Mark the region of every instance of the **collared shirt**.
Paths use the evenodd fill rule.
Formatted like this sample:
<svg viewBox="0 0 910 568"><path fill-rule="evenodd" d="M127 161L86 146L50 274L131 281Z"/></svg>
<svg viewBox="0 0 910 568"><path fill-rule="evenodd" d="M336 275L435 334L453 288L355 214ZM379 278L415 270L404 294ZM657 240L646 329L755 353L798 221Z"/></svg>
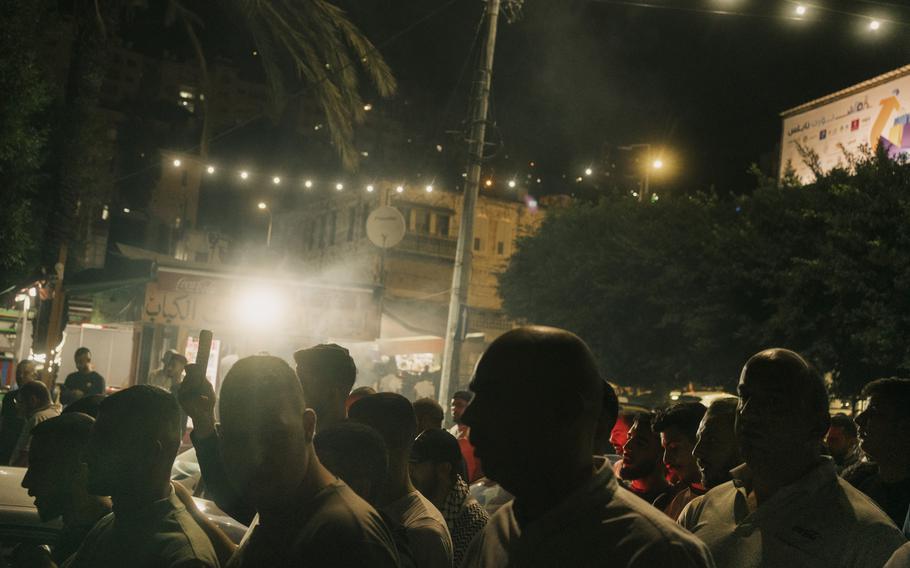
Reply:
<svg viewBox="0 0 910 568"><path fill-rule="evenodd" d="M687 486L677 493L667 507L663 509L664 513L670 518L675 521L679 516L687 504L699 496L705 494L706 490L693 488L692 486Z"/></svg>
<svg viewBox="0 0 910 568"><path fill-rule="evenodd" d="M887 517L871 500L836 475L833 462L830 458L823 458L818 465L798 481L781 489L751 512L748 503L748 489L751 473L745 464L731 471L734 479L713 489L690 503L680 516L679 522L707 544L719 568L741 568L791 566L812 567L880 567L904 541L900 532Z"/></svg>
<svg viewBox="0 0 910 568"><path fill-rule="evenodd" d="M292 517L285 522L272 525L259 524L259 516L255 517L239 547L227 564L228 568L277 567L287 568L312 566L345 568L350 567L395 568L399 567L399 557L391 534L376 510L358 496L343 481L335 481L324 488L308 501L295 508Z"/></svg>
<svg viewBox="0 0 910 568"><path fill-rule="evenodd" d="M454 566L459 567L464 554L475 535L481 531L489 520L489 515L481 504L471 496L469 488L459 474L442 507L441 512L445 520L452 539Z"/></svg>
<svg viewBox="0 0 910 568"><path fill-rule="evenodd" d="M664 515L619 485L608 462L600 458L596 464L598 468L591 480L546 514L528 523L520 524L515 515L515 501L508 503L493 515L485 528L471 544L465 556L462 567L571 567L618 566L635 568L670 567L714 567L705 545L683 530Z"/></svg>
<svg viewBox="0 0 910 568"><path fill-rule="evenodd" d="M78 551L63 564L63 568L118 568L128 566L135 568L166 568L193 567L218 568L219 562L209 539L171 489L170 497L154 502L142 510L128 513L114 511L102 518L87 535Z"/></svg>
<svg viewBox="0 0 910 568"><path fill-rule="evenodd" d="M384 506L382 512L404 527L413 557L418 568L442 568L451 567L453 562L453 549L451 537L442 514L427 498L415 490L396 501Z"/></svg>

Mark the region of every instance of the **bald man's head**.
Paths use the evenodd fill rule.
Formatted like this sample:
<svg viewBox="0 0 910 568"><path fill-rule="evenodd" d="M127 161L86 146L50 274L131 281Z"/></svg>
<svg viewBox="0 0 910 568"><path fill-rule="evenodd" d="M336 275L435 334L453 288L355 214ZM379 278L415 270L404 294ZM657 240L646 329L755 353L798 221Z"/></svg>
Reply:
<svg viewBox="0 0 910 568"><path fill-rule="evenodd" d="M780 461L796 461L793 456L803 456L808 460L819 450L830 421L826 389L821 375L805 358L791 350L776 348L760 352L749 359L743 368L738 386L739 400L735 421L736 436L743 458L753 469L765 467L771 470L777 468Z"/></svg>
<svg viewBox="0 0 910 568"><path fill-rule="evenodd" d="M494 341L480 359L470 389L477 394L487 388L510 390L513 399L528 395L536 399L545 399L548 406L553 406L555 411L552 419L559 422L572 421L576 416L564 411L569 409L586 411L586 415L598 417L602 406L604 383L600 376L594 357L587 345L576 335L562 329L539 326L528 326L507 332ZM583 402L583 408L577 406Z"/></svg>
<svg viewBox="0 0 910 568"><path fill-rule="evenodd" d="M533 491L536 476L558 475L585 462L590 466L595 430L602 408L604 383L600 376L593 356L584 342L572 333L556 328L534 326L515 329L501 336L492 343L479 361L471 387L475 397L462 416L462 422L471 428L470 438L487 474L517 496L523 491ZM530 429L537 433L529 436Z"/></svg>
<svg viewBox="0 0 910 568"><path fill-rule="evenodd" d="M267 356L254 356L239 360L231 369L225 378L221 391L220 410L223 456L227 469L232 472L231 480L244 499L257 508L280 509L298 488L309 466L316 418L314 412L306 410L302 388L296 375L287 363L277 357Z"/></svg>

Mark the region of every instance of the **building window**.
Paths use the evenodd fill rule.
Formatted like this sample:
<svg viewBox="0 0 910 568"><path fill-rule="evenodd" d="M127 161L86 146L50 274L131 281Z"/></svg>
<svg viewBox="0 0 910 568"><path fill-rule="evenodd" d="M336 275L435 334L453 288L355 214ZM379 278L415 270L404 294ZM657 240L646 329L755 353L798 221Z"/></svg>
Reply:
<svg viewBox="0 0 910 568"><path fill-rule="evenodd" d="M474 240L474 244L473 248L475 252L479 252L481 249L481 240L479 237L475 237Z"/></svg>
<svg viewBox="0 0 910 568"><path fill-rule="evenodd" d="M437 235L444 237L448 237L450 228L450 215L438 214L436 220L436 231Z"/></svg>
<svg viewBox="0 0 910 568"><path fill-rule="evenodd" d="M349 242L353 241L356 223L357 209L356 207L350 207L349 212L349 221L347 235L347 241Z"/></svg>
<svg viewBox="0 0 910 568"><path fill-rule="evenodd" d="M500 242L497 243L497 255L502 256L504 255L504 243L500 241Z"/></svg>
<svg viewBox="0 0 910 568"><path fill-rule="evenodd" d="M335 244L336 233L337 223L337 213L338 212L334 211L330 213L328 242L330 246Z"/></svg>
<svg viewBox="0 0 910 568"><path fill-rule="evenodd" d="M424 209L414 209L415 217L415 231L419 234L430 234L430 212Z"/></svg>

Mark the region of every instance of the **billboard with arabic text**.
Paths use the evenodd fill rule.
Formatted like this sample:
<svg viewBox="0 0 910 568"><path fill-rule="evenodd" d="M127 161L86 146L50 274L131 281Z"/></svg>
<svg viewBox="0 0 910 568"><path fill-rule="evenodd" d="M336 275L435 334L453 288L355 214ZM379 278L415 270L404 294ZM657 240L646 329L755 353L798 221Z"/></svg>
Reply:
<svg viewBox="0 0 910 568"><path fill-rule="evenodd" d="M805 105L784 114L782 139L780 176L784 174L788 165L792 166L802 183L813 182L814 176L800 155L798 145L815 152L818 156L822 170L827 171L838 165L846 164L845 153L856 153L863 145L873 150L882 143L892 157L910 153L910 66L882 77L883 80L871 80L868 87L859 86L845 91L841 96L833 96L831 101L820 105Z"/></svg>

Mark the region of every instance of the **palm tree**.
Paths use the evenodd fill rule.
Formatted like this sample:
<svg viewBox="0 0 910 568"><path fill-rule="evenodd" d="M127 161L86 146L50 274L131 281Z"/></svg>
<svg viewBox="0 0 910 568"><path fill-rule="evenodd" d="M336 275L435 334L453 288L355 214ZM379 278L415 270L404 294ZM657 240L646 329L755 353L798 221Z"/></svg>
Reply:
<svg viewBox="0 0 910 568"><path fill-rule="evenodd" d="M364 119L363 103L359 91L359 70L364 71L380 95L386 97L395 93L396 83L390 69L375 47L348 18L342 10L326 0L230 0L221 6L233 12L234 20L242 23L250 33L260 57L270 90L275 110L279 112L294 94L288 91L289 78L295 76L307 85L325 116L333 144L346 168L356 169L359 156L353 144L353 128ZM200 148L201 157L205 160L211 138L210 87L206 54L196 30L204 26L204 21L181 0L170 0L168 23L180 22L193 46L202 79L202 91L206 95L203 108L204 117Z"/></svg>

